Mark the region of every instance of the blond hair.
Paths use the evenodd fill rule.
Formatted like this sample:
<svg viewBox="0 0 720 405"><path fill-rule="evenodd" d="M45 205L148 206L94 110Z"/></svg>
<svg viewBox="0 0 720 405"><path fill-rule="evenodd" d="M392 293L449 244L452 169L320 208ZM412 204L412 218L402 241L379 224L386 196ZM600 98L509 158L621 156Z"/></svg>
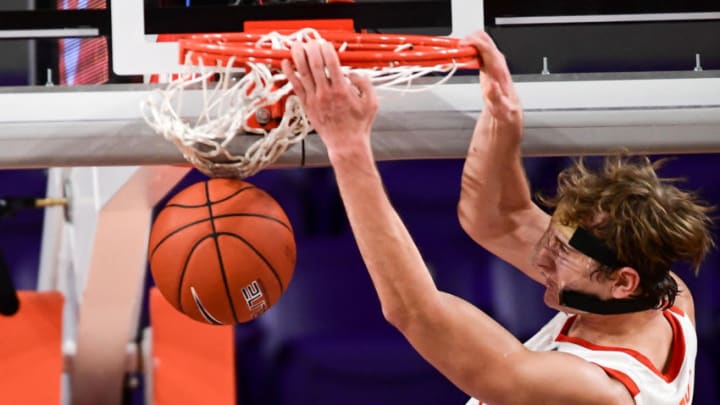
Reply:
<svg viewBox="0 0 720 405"><path fill-rule="evenodd" d="M669 272L674 262L687 261L693 265L696 275L704 257L714 245L710 229L712 222L708 214L715 209L690 192L684 191L674 185L682 179L674 178L659 178L656 172L667 160L660 160L653 163L646 157L631 157L623 154L605 158L602 167L594 170L588 167L582 157L558 175L557 195L550 198L539 196L540 200L550 207L556 208L555 217L562 223L580 225L614 251L620 261L635 269L640 274L640 285L636 296L650 302L657 308L673 305L679 287ZM610 277L617 269L601 266L593 273Z"/></svg>

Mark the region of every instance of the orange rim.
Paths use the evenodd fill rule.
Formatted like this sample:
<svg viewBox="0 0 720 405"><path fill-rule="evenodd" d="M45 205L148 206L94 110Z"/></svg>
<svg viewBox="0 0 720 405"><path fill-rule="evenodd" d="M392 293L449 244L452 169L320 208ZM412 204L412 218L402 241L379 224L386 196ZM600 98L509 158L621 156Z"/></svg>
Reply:
<svg viewBox="0 0 720 405"><path fill-rule="evenodd" d="M376 68L407 65L418 66L432 66L454 64L463 69L477 69L479 65L476 49L471 46L461 46L458 39L446 37L413 35L373 34L336 31L319 31L321 37L330 42L339 50L343 47L338 53L342 65L358 68ZM265 34L251 33L232 33L230 34L204 34L192 35L179 41L181 63L185 62L186 56L190 55L190 63L197 65L201 63L207 66L218 65L226 66L234 56L233 67L244 67L248 62L268 64L273 68L279 68L281 60L290 58L290 51L280 49L272 49L270 45L256 46L256 42Z"/></svg>

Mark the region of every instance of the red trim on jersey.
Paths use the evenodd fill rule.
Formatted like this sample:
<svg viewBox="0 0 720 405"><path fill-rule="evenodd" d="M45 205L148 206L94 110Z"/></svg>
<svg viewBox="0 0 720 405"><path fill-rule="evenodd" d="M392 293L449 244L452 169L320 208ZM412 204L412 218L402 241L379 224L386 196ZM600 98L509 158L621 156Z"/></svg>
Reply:
<svg viewBox="0 0 720 405"><path fill-rule="evenodd" d="M674 305L667 309L670 311L680 316L685 316L685 312L677 306Z"/></svg>
<svg viewBox="0 0 720 405"><path fill-rule="evenodd" d="M673 332L673 338L671 350L672 350L670 362L664 374L666 381L670 382L674 380L679 374L683 364L686 350L684 334L683 335L682 327L678 319L669 312L671 311L664 311L664 315L670 324Z"/></svg>
<svg viewBox="0 0 720 405"><path fill-rule="evenodd" d="M639 394L640 390L636 383L626 374L618 370L603 366L599 364L594 363L604 370L609 376L617 380L624 385L633 398Z"/></svg>
<svg viewBox="0 0 720 405"><path fill-rule="evenodd" d="M659 371L647 357L636 350L620 347L616 347L597 345L580 338L568 336L566 335L577 316L572 316L567 319L563 327L555 340L559 342L566 342L576 344L595 351L612 351L625 353L633 357L648 368L651 371L667 382L672 382L678 376L684 360L686 350L684 334L678 319L667 310L662 312L672 328L673 336L671 349L672 351L669 364L665 372Z"/></svg>

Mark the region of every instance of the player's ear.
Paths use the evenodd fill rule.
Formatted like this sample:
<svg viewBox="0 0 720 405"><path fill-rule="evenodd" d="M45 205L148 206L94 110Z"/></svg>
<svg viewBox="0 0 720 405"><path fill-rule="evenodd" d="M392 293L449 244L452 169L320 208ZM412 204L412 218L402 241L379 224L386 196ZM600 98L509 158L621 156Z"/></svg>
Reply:
<svg viewBox="0 0 720 405"><path fill-rule="evenodd" d="M611 279L612 281L611 291L613 298L620 299L628 298L635 294L640 284L640 275L633 267L622 267L615 272Z"/></svg>

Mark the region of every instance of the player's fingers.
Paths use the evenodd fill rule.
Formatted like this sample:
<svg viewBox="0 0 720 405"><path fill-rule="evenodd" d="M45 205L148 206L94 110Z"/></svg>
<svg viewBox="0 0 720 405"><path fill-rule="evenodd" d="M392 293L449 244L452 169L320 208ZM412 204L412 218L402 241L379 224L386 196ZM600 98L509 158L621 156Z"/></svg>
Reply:
<svg viewBox="0 0 720 405"><path fill-rule="evenodd" d="M283 72L286 76L293 88L294 93L299 97L301 101L304 101L306 96L304 87L302 82L298 79L298 74L292 65L290 61L286 59L281 62L281 67Z"/></svg>
<svg viewBox="0 0 720 405"><path fill-rule="evenodd" d="M294 64L299 75L299 79L302 84L305 94L314 93L315 89L315 85L313 76L311 73L305 49L303 45L299 43L294 43L291 48L291 52Z"/></svg>
<svg viewBox="0 0 720 405"><path fill-rule="evenodd" d="M374 88L369 78L363 75L352 72L348 77L352 85L357 89L359 97L362 103L375 110L377 110L378 106L377 96Z"/></svg>
<svg viewBox="0 0 720 405"><path fill-rule="evenodd" d="M304 46L311 75L313 77L316 90L327 90L330 84L329 81L330 80L326 72L326 68L322 53L320 41L311 41Z"/></svg>
<svg viewBox="0 0 720 405"><path fill-rule="evenodd" d="M333 86L337 85L344 86L347 82L343 74L338 56L333 45L329 42L321 43L321 51L326 69L328 75Z"/></svg>
<svg viewBox="0 0 720 405"><path fill-rule="evenodd" d="M500 83L504 88L508 86L511 81L510 75L506 60L504 56L500 51L490 36L485 31L478 31L466 37L461 43L474 46L478 51L479 57L481 62L480 66L480 70Z"/></svg>

